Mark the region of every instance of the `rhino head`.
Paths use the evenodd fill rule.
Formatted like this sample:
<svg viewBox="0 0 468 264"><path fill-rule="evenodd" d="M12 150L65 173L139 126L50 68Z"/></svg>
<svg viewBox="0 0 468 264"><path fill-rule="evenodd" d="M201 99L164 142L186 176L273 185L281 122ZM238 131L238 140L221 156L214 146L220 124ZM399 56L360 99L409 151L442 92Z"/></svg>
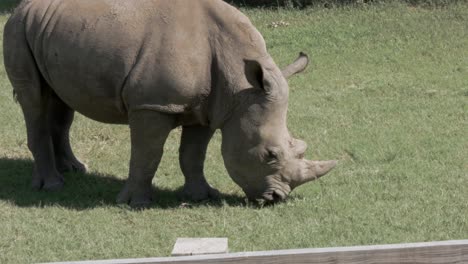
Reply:
<svg viewBox="0 0 468 264"><path fill-rule="evenodd" d="M305 69L308 64L308 56L301 53L298 59L281 71L269 56L262 59L251 61L245 61L245 76L251 87L238 93L237 103L231 117L222 128L222 153L226 169L233 180L243 189L249 200L265 203L269 203L284 200L293 189L309 181L315 180L328 172L336 165L336 161L314 161L305 159L304 154L308 145L303 141L292 137L287 128L287 113L289 88L286 78Z"/></svg>

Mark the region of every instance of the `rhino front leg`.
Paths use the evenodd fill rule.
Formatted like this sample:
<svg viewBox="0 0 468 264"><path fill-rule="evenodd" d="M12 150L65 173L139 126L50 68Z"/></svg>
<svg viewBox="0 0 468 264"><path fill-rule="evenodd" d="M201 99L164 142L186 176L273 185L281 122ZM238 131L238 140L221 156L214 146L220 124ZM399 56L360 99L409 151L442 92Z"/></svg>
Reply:
<svg viewBox="0 0 468 264"><path fill-rule="evenodd" d="M74 116L74 110L67 106L54 92L50 97L48 110L49 120L49 124L51 132L55 156L56 167L59 172L66 172L71 171L86 172L86 166L76 158L70 146L69 133Z"/></svg>
<svg viewBox="0 0 468 264"><path fill-rule="evenodd" d="M174 126L174 117L153 111L142 110L140 111L135 111L129 114L129 121L131 137L131 157L130 162L129 177L124 187L117 197L117 203L126 203L133 207L146 207L152 202L152 180L160 162L163 152L163 147L169 133Z"/></svg>
<svg viewBox="0 0 468 264"><path fill-rule="evenodd" d="M211 198L219 198L219 192L207 183L204 173L204 163L208 144L214 132L209 127L197 126L184 126L182 132L181 143L179 151L179 160L181 168L185 178L185 184L182 193L182 198L195 201L199 201Z"/></svg>

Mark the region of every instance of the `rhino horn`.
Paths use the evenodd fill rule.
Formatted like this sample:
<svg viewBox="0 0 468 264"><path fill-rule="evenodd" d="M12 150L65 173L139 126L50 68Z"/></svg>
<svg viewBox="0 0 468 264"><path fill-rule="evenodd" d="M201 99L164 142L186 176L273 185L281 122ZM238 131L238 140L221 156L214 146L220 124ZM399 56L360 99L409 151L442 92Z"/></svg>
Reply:
<svg viewBox="0 0 468 264"><path fill-rule="evenodd" d="M293 139L293 152L296 158L298 158L302 159L307 148L307 143L302 140L298 139Z"/></svg>
<svg viewBox="0 0 468 264"><path fill-rule="evenodd" d="M303 71L307 67L309 63L309 59L306 53L301 52L300 51L299 56L294 62L287 66L282 70L282 73L285 78L289 78L291 76L295 74Z"/></svg>
<svg viewBox="0 0 468 264"><path fill-rule="evenodd" d="M321 161L317 161L303 160L306 164L306 168L307 168L304 174L300 176L300 179L298 179L297 186L305 183L319 178L327 173L337 165L337 161L335 160Z"/></svg>

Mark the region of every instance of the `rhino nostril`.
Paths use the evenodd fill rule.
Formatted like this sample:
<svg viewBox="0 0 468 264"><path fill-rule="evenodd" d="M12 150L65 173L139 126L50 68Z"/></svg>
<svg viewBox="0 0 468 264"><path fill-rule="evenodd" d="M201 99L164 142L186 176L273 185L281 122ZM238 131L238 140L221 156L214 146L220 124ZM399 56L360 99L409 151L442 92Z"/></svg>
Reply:
<svg viewBox="0 0 468 264"><path fill-rule="evenodd" d="M277 190L273 191L272 196L274 202L276 202L280 201L284 199L282 195L277 191L275 191Z"/></svg>
<svg viewBox="0 0 468 264"><path fill-rule="evenodd" d="M272 192L266 192L268 193L264 193L262 196L265 201L269 202L274 201L274 195L273 197L274 193Z"/></svg>

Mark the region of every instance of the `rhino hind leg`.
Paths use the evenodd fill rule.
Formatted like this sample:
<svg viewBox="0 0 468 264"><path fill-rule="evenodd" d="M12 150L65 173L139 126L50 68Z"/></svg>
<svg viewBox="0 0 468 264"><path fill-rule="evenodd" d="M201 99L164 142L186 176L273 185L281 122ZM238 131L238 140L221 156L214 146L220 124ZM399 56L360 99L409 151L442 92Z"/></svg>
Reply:
<svg viewBox="0 0 468 264"><path fill-rule="evenodd" d="M132 111L129 115L129 120L131 139L131 153L129 175L124 187L117 197L117 203L129 204L132 207L140 208L141 207L146 207L152 202L152 180L162 158L164 144L170 131L173 129L175 121L173 116L168 115L149 110Z"/></svg>
<svg viewBox="0 0 468 264"><path fill-rule="evenodd" d="M24 37L14 26L14 24L7 24L5 30L4 49L10 51L4 53L4 59L6 71L11 82L18 101L22 109L26 125L28 147L31 152L34 159L34 165L32 181L32 187L35 189L56 190L61 188L64 183L62 175L56 169L50 130L48 126L47 107L51 92L38 70L30 50Z"/></svg>
<svg viewBox="0 0 468 264"><path fill-rule="evenodd" d="M55 157L56 167L60 173L73 171L78 172L86 172L87 169L85 164L81 163L75 156L70 145L69 132L74 116L74 110L69 107L54 93L52 93L49 100L48 109L49 123L51 134Z"/></svg>
<svg viewBox="0 0 468 264"><path fill-rule="evenodd" d="M46 104L47 98L47 94L41 98L28 98L29 94L21 95L22 92L18 92L18 100L21 104L26 123L28 147L32 154L34 159L34 166L32 183L32 187L37 190L43 189L46 190L57 190L62 188L64 183L63 176L56 170L55 161L51 135L47 122L47 108ZM28 99L37 99L39 102L31 104ZM39 89L33 86L32 85L31 89Z"/></svg>
<svg viewBox="0 0 468 264"><path fill-rule="evenodd" d="M181 168L185 178L185 183L182 191L181 198L196 201L205 200L211 198L215 199L219 198L219 191L211 187L206 180L204 173L204 163L208 144L214 132L209 127L197 126L185 126L182 130L181 144L179 151L179 160Z"/></svg>

